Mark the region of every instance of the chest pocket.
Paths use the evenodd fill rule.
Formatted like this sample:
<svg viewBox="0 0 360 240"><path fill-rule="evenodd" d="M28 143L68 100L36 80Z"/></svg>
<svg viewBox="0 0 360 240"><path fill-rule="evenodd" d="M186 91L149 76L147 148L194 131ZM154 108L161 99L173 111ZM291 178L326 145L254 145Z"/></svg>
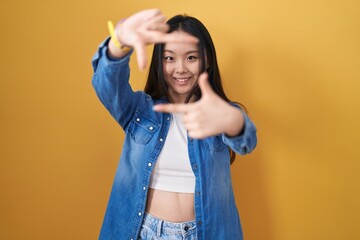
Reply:
<svg viewBox="0 0 360 240"><path fill-rule="evenodd" d="M159 129L159 127L154 121L147 117L137 112L134 116L131 123L129 127L128 133L135 142L141 144L147 144L153 136L155 132Z"/></svg>
<svg viewBox="0 0 360 240"><path fill-rule="evenodd" d="M210 151L215 152L223 150L223 149L228 146L222 141L222 137L220 136L217 136L213 137L209 137L202 140L201 143L203 148Z"/></svg>

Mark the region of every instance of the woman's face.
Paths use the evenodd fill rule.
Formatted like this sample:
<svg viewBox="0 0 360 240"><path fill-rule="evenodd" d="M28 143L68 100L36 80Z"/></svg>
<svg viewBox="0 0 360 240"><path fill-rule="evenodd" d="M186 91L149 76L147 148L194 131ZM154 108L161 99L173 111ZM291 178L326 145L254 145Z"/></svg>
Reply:
<svg viewBox="0 0 360 240"><path fill-rule="evenodd" d="M163 66L165 79L169 87L169 93L175 103L183 103L189 93L197 82L198 78L200 74L200 70L201 62L198 48L197 43L181 42L176 43L167 43L164 48L163 55ZM179 31L180 34L184 34L189 35L189 34L182 31Z"/></svg>

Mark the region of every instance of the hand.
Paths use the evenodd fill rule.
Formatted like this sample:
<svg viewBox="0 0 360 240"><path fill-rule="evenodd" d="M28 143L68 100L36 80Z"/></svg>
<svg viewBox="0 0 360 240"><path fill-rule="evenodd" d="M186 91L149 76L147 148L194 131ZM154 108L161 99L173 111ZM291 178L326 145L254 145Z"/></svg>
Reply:
<svg viewBox="0 0 360 240"><path fill-rule="evenodd" d="M155 43L176 42L181 42L186 41L195 42L199 41L194 37L190 37L179 35L178 32L168 33L169 27L166 23L166 19L164 15L157 9L150 9L141 11L133 15L128 18L122 23L117 25L115 30L118 38L122 45L129 46L133 47L136 50L138 63L140 69L145 69L147 62L146 45Z"/></svg>
<svg viewBox="0 0 360 240"><path fill-rule="evenodd" d="M174 113L183 113L182 119L185 127L188 131L188 135L193 138L204 138L224 133L231 137L237 135L242 131L244 124L244 118L240 110L232 106L217 95L212 89L208 81L208 75L204 73L200 75L198 82L202 95L201 99L197 102L185 104L161 104L154 106L154 111Z"/></svg>

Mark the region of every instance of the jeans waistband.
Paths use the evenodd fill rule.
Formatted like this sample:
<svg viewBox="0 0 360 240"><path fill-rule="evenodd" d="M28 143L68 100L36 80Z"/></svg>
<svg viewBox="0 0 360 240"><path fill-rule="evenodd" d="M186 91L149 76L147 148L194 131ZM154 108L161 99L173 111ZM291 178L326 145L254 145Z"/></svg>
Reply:
<svg viewBox="0 0 360 240"><path fill-rule="evenodd" d="M188 235L193 234L196 230L196 222L195 220L191 221L183 222L176 223L178 222L171 222L160 219L150 214L145 212L143 225L147 226L148 227L157 233L157 237L161 235L161 233L166 234L185 237Z"/></svg>

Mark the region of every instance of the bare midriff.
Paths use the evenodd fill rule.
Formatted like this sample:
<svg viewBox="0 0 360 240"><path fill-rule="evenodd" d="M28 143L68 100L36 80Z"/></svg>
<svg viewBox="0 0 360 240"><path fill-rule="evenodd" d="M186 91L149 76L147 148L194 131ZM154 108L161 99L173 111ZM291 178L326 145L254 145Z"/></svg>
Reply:
<svg viewBox="0 0 360 240"><path fill-rule="evenodd" d="M149 188L147 201L146 212L160 219L172 222L180 222L191 221L195 219L194 206L194 193L182 193L165 191Z"/></svg>

